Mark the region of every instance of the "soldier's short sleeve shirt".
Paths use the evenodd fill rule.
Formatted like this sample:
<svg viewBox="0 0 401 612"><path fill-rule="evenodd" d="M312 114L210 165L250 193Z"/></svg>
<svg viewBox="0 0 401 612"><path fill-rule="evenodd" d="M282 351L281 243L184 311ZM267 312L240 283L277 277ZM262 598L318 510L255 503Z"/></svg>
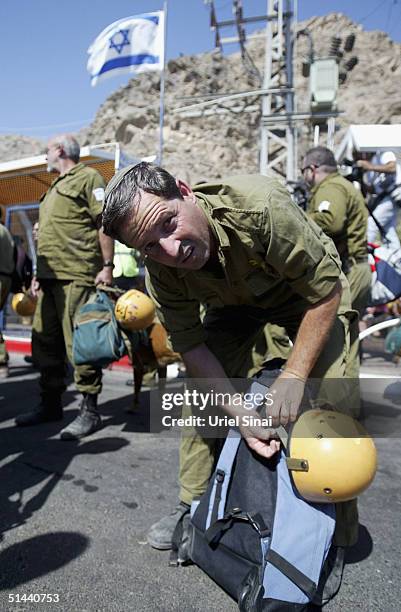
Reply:
<svg viewBox="0 0 401 612"><path fill-rule="evenodd" d="M307 213L322 229L327 235L333 239L341 258L345 261L349 258L362 259L367 257L367 224L368 212L362 194L347 180L336 172L328 175L319 185L313 187Z"/></svg>
<svg viewBox="0 0 401 612"><path fill-rule="evenodd" d="M96 224L97 218L102 209L105 183L101 175L95 170L79 163L64 175L57 178L41 200L39 214L39 226L37 272L37 278L67 280L78 280L86 284L91 283L102 266L102 260Z"/></svg>

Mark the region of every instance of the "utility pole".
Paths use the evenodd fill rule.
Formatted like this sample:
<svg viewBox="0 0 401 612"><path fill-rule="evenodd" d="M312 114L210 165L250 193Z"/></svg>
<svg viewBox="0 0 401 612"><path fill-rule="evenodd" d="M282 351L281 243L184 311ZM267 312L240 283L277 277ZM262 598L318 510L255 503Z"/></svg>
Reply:
<svg viewBox="0 0 401 612"><path fill-rule="evenodd" d="M289 181L295 180L297 161L297 136L295 126L295 93L293 83L293 53L295 36L294 29L295 18L293 5L296 6L297 0L267 0L266 14L254 17L243 17L242 0L233 0L234 20L218 21L213 0L205 0L210 7L211 13L210 25L215 32L215 46L222 50L223 44L237 42L240 46L242 59L248 72L259 77L260 90L256 92L262 99L262 106L260 136L260 174L266 174L270 170L274 170ZM245 25L257 22L265 22L265 55L263 76L259 73L245 47L246 38ZM222 29L230 26L236 28L236 36L222 37L220 33ZM251 34L247 39L254 38Z"/></svg>
<svg viewBox="0 0 401 612"><path fill-rule="evenodd" d="M337 109L337 95L338 85L344 83L348 74L358 63L357 56L349 57L349 53L353 50L356 34L349 33L341 49L342 39L337 35L332 37L330 48L326 57L315 57L312 35L307 28L296 32L298 0L267 0L266 14L252 17L244 17L242 0L232 0L233 19L219 21L216 13L215 0L203 0L210 8L210 27L215 33L215 47L223 52L223 45L234 43L239 44L242 60L246 71L260 86L247 91L227 92L223 94L206 94L182 99L186 104L171 111L185 117L197 117L230 112L255 112L260 106L254 100L257 96L261 98L260 143L259 169L262 175L272 170L278 173L289 182L296 182L298 165L297 138L299 124L308 125L313 135L313 144L319 144L321 131L327 131L327 146L333 148L336 125L335 118L343 113ZM309 43L309 53L302 65L302 75L309 79L309 91L308 108L298 113L294 83L294 65L295 43L299 35L307 36ZM262 77L246 47L246 42L256 38L265 38L264 68ZM247 36L245 26L256 23L266 23L265 34L254 33ZM221 36L224 28L234 28L234 36ZM250 104L245 103L247 98L251 99Z"/></svg>
<svg viewBox="0 0 401 612"><path fill-rule="evenodd" d="M262 99L262 106L260 152L260 174L266 174L270 170L274 170L285 177L287 181L295 181L297 172L297 135L294 114L296 107L293 74L294 24L295 19L293 5L296 5L296 0L267 0L267 16L263 88L266 92L273 89L274 93L266 93Z"/></svg>

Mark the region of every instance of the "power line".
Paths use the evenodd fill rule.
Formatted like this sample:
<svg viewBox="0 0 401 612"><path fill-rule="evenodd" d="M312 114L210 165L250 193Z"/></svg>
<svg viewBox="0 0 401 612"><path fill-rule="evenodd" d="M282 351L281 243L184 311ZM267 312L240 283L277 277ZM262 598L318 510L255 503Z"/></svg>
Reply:
<svg viewBox="0 0 401 612"><path fill-rule="evenodd" d="M382 0L377 6L364 17L362 19L358 20L358 23L362 24L365 21L380 8L389 0Z"/></svg>
<svg viewBox="0 0 401 612"><path fill-rule="evenodd" d="M50 129L57 128L70 127L76 125L80 125L86 123L90 123L93 119L85 119L83 120L75 121L66 123L56 124L52 124L40 126L20 127L8 127L0 126L0 131L32 131Z"/></svg>
<svg viewBox="0 0 401 612"><path fill-rule="evenodd" d="M393 7L397 4L397 0L392 0L389 7L386 23L385 28L385 30L387 30L390 23L392 12Z"/></svg>
<svg viewBox="0 0 401 612"><path fill-rule="evenodd" d="M400 13L399 16L393 19L393 24L391 28L389 30L389 35L393 35L392 34L397 27L398 26L399 26L401 19L401 4L399 4Z"/></svg>

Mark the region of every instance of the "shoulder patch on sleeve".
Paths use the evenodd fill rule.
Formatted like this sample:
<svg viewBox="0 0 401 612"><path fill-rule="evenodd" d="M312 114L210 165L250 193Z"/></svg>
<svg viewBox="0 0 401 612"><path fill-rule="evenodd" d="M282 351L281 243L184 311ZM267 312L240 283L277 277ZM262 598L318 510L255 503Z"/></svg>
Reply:
<svg viewBox="0 0 401 612"><path fill-rule="evenodd" d="M95 198L98 202L102 202L104 198L105 191L104 188L99 187L99 188L94 189L93 192L92 192Z"/></svg>
<svg viewBox="0 0 401 612"><path fill-rule="evenodd" d="M323 212L329 210L331 204L332 203L327 200L323 200L319 205L318 208L319 212Z"/></svg>

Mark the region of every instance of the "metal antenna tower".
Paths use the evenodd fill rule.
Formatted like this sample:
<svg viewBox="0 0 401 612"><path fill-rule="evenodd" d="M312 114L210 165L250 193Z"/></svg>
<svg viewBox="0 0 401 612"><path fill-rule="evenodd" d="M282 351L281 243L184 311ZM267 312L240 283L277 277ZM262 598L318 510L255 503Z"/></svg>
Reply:
<svg viewBox="0 0 401 612"><path fill-rule="evenodd" d="M260 173L265 174L270 170L274 170L291 182L296 178L296 161L295 95L293 84L293 51L295 36L293 31L294 15L293 5L296 5L297 0L267 0L266 14L255 17L243 17L242 0L233 0L234 20L218 21L213 0L205 0L211 11L211 27L215 32L215 46L222 50L223 44L237 42L240 46L242 59L248 74L258 78L261 90L252 93L262 96L262 109L260 143ZM264 74L262 79L245 46L246 38L245 25L257 22L266 22ZM237 37L221 37L220 31L229 26L237 28ZM251 34L248 39L256 36Z"/></svg>
<svg viewBox="0 0 401 612"><path fill-rule="evenodd" d="M265 174L270 170L274 170L283 176L289 181L295 181L297 174L297 134L295 124L296 118L294 113L296 109L295 94L293 79L293 53L295 36L294 29L296 6L296 0L267 0L267 15L263 91L274 91L263 95L262 104L260 155L260 173Z"/></svg>
<svg viewBox="0 0 401 612"><path fill-rule="evenodd" d="M205 94L180 99L187 104L176 108L171 111L184 117L199 117L222 113L242 113L253 112L260 107L254 98L261 97L262 105L260 139L260 174L266 174L270 170L277 172L289 182L297 181L297 127L300 123L309 125L314 133L315 144L318 144L320 127L327 123L328 146L333 146L335 127L335 117L343 113L336 108L336 95L338 84L345 81L347 74L358 62L356 55L348 60L338 78L338 64L344 53L339 49L341 40L333 39L328 58L315 58L312 37L307 28L296 33L297 9L297 0L267 0L266 14L249 17L243 15L242 0L232 0L233 19L218 21L216 13L215 0L203 0L210 8L210 27L215 33L215 47L222 51L225 44L239 44L244 65L249 76L257 79L259 88L238 92L227 92L223 94ZM303 64L303 76L310 78L308 110L297 112L294 84L294 51L296 40L299 35L306 35L309 40L309 53ZM265 38L265 52L263 80L245 45L246 41L254 38ZM244 26L255 23L266 23L265 34L255 33L247 35ZM356 34L349 34L344 45L344 52L352 51ZM235 35L229 37L220 35L223 28L235 28Z"/></svg>

